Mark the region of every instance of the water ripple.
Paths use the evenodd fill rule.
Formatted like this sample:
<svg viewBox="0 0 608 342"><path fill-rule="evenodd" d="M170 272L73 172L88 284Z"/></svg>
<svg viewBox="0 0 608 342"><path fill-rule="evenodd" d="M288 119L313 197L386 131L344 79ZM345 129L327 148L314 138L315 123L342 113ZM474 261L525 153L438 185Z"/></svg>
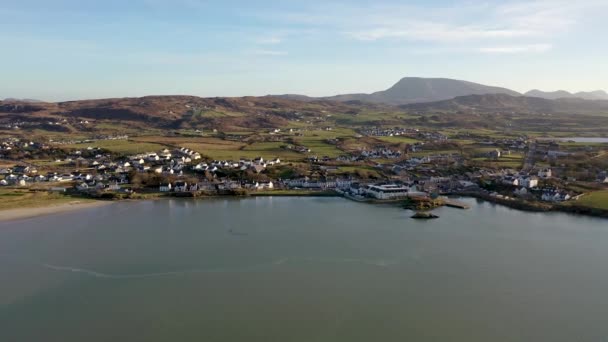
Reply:
<svg viewBox="0 0 608 342"><path fill-rule="evenodd" d="M42 266L48 269L60 272L75 273L97 278L114 279L134 279L173 276L180 276L193 274L212 273L234 273L258 271L268 268L294 263L299 261L319 263L331 263L335 264L346 263L351 263L367 265L385 268L399 263L395 260L379 260L365 259L343 258L318 258L310 257L308 258L281 258L268 263L259 264L246 267L237 268L193 269L153 273L131 274L117 274L105 273L94 270L82 268L49 264L42 264Z"/></svg>

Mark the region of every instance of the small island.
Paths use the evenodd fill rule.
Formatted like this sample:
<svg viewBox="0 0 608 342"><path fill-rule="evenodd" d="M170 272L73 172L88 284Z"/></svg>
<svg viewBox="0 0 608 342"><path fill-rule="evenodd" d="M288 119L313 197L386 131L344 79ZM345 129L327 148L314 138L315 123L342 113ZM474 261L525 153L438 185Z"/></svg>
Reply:
<svg viewBox="0 0 608 342"><path fill-rule="evenodd" d="M417 219L435 219L440 217L430 212L417 212L410 218Z"/></svg>

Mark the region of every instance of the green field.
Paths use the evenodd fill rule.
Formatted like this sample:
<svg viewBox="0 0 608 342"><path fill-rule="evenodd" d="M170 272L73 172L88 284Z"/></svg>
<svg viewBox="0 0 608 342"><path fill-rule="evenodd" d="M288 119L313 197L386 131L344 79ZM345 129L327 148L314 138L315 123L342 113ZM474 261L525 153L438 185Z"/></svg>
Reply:
<svg viewBox="0 0 608 342"><path fill-rule="evenodd" d="M51 205L64 204L72 202L76 200L80 201L84 201L84 199L78 198L78 199L57 193L49 193L44 191L38 192L32 192L27 190L17 189L9 189L5 188L0 190L0 210L22 208L43 207Z"/></svg>
<svg viewBox="0 0 608 342"><path fill-rule="evenodd" d="M400 143L413 144L421 141L409 137L401 136L394 136L392 137L375 137L379 140L384 141L390 143Z"/></svg>
<svg viewBox="0 0 608 342"><path fill-rule="evenodd" d="M604 210L608 210L608 190L603 191L599 191L584 195L583 197L578 200L577 205L593 208L603 209Z"/></svg>
<svg viewBox="0 0 608 342"><path fill-rule="evenodd" d="M335 145L329 144L324 139L316 137L301 137L303 138L297 139L298 143L307 147L311 149L311 154L321 157L323 156L336 157L344 153L342 150L338 149Z"/></svg>
<svg viewBox="0 0 608 342"><path fill-rule="evenodd" d="M302 159L306 156L297 152L282 148L280 147L286 144L285 143L279 142L261 142L248 145L240 151L236 151L239 156L250 158L254 158L260 156L266 159L273 159L278 157L283 160L298 160ZM238 158L232 158L237 160Z"/></svg>
<svg viewBox="0 0 608 342"><path fill-rule="evenodd" d="M96 147L108 150L115 153L124 154L136 154L148 152L157 152L165 148L167 146L158 143L134 141L130 140L105 140L101 141L96 141L88 143L65 145L63 147L75 149L85 149L89 147Z"/></svg>

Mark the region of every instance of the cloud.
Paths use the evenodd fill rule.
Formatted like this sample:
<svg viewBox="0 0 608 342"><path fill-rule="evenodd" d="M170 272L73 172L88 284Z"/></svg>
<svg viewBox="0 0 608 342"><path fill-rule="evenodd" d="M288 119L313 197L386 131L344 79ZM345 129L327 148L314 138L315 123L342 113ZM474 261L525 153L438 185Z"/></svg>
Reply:
<svg viewBox="0 0 608 342"><path fill-rule="evenodd" d="M469 44L468 50L476 50L475 46L496 44L501 47L503 43L521 48L525 45L531 50L545 42L570 33L578 26L589 22L589 17L596 17L608 9L608 0L516 0L491 2L479 0L471 0L454 4L405 5L394 2L381 1L366 6L332 2L305 7L297 11L267 11L256 15L267 21L285 25L318 30L323 36L336 35L366 43L388 41L421 42L439 45ZM544 48L535 50L548 50Z"/></svg>
<svg viewBox="0 0 608 342"><path fill-rule="evenodd" d="M275 45L280 44L283 42L283 38L276 36L270 36L268 37L264 37L256 40L257 45L258 44L265 45Z"/></svg>
<svg viewBox="0 0 608 342"><path fill-rule="evenodd" d="M346 34L360 41L376 41L386 39L399 39L417 41L425 41L446 43L499 38L508 38L525 37L534 35L533 31L518 29L497 29L469 26L456 27L448 25L429 22L413 23L410 27L404 28L392 28L388 27L350 32L346 32Z"/></svg>
<svg viewBox="0 0 608 342"><path fill-rule="evenodd" d="M250 52L252 53L251 54L263 56L283 56L288 55L288 52L286 51L274 50L254 50Z"/></svg>
<svg viewBox="0 0 608 342"><path fill-rule="evenodd" d="M478 51L482 53L491 54L506 54L529 53L540 53L548 51L554 47L550 44L530 44L532 45L510 46L505 46L485 47L479 48Z"/></svg>

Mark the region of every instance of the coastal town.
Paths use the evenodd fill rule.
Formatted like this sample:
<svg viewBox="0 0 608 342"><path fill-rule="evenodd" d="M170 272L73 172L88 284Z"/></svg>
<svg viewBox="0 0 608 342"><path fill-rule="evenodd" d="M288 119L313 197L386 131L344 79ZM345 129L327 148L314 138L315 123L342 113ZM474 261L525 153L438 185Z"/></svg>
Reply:
<svg viewBox="0 0 608 342"><path fill-rule="evenodd" d="M536 139L525 136L494 138L460 132L452 137L439 133L412 128L364 128L356 134L362 142L367 138L405 138L405 143L389 144L378 140L359 148L330 155L318 155L316 149L294 144L293 136L302 135L301 130L273 131L267 135L274 141L292 142L280 148L296 150L299 157L283 159L277 155L249 157L234 159L212 159L204 149L175 146L136 153L117 153L99 146L103 141L121 141L132 144L128 136L98 136L78 141L43 141L11 137L0 139L0 188L55 193L67 196L97 199L131 199L167 196L186 197L269 195L343 196L353 200L378 203L397 202L412 198L422 200L443 196L470 196L528 210L547 210L576 207L576 202L590 192L608 188L608 169L605 164L579 166L571 163L572 157L598 159L608 152L605 144L576 144L566 140ZM461 143L464 139L478 147L473 151L464 151ZM325 139L339 145L340 139Z"/></svg>

